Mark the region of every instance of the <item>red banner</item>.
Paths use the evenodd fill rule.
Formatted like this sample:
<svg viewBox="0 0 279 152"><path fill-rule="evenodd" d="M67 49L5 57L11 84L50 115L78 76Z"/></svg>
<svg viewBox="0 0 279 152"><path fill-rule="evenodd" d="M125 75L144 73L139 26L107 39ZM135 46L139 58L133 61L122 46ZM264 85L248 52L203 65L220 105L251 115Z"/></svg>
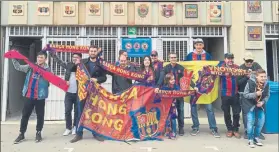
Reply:
<svg viewBox="0 0 279 152"><path fill-rule="evenodd" d="M34 71L39 73L43 78L51 83L56 86L65 91L67 91L69 86L67 85L66 81L57 76L50 72L49 72L35 64L31 62L24 56L17 51L16 50L12 50L6 53L5 53L4 57L6 58L17 59L24 60Z"/></svg>

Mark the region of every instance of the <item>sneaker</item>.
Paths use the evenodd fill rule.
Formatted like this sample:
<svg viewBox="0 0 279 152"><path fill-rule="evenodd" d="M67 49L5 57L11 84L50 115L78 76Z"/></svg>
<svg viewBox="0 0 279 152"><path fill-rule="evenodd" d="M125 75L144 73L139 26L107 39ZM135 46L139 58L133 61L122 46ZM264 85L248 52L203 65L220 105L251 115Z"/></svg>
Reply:
<svg viewBox="0 0 279 152"><path fill-rule="evenodd" d="M177 136L176 137L176 133L171 133L171 135L169 137L170 139L175 140Z"/></svg>
<svg viewBox="0 0 279 152"><path fill-rule="evenodd" d="M220 138L220 135L217 130L212 130L212 135L216 138Z"/></svg>
<svg viewBox="0 0 279 152"><path fill-rule="evenodd" d="M247 131L246 130L243 137L245 138L243 139L248 139Z"/></svg>
<svg viewBox="0 0 279 152"><path fill-rule="evenodd" d="M14 144L18 144L19 143L25 139L24 134L20 133L19 135L14 142Z"/></svg>
<svg viewBox="0 0 279 152"><path fill-rule="evenodd" d="M233 134L237 139L240 139L241 137L240 133L238 131L234 131Z"/></svg>
<svg viewBox="0 0 279 152"><path fill-rule="evenodd" d="M249 143L248 144L250 148L255 148L255 146L253 140L249 140Z"/></svg>
<svg viewBox="0 0 279 152"><path fill-rule="evenodd" d="M75 125L72 129L72 135L76 135L76 128Z"/></svg>
<svg viewBox="0 0 279 152"><path fill-rule="evenodd" d="M72 131L68 129L67 128L63 134L63 136L67 136L71 134L72 132Z"/></svg>
<svg viewBox="0 0 279 152"><path fill-rule="evenodd" d="M102 137L98 135L93 135L94 138L98 141L103 142L105 139Z"/></svg>
<svg viewBox="0 0 279 152"><path fill-rule="evenodd" d="M265 140L265 136L261 133L260 134L259 139L264 140Z"/></svg>
<svg viewBox="0 0 279 152"><path fill-rule="evenodd" d="M258 146L263 146L263 145L259 138L255 138L254 140L254 144L256 144Z"/></svg>
<svg viewBox="0 0 279 152"><path fill-rule="evenodd" d="M179 128L179 135L182 136L184 135L184 129L183 128Z"/></svg>
<svg viewBox="0 0 279 152"><path fill-rule="evenodd" d="M35 142L37 143L42 141L41 132L39 130L36 134Z"/></svg>
<svg viewBox="0 0 279 152"><path fill-rule="evenodd" d="M199 132L199 129L192 129L191 134L192 136L196 136Z"/></svg>
<svg viewBox="0 0 279 152"><path fill-rule="evenodd" d="M231 131L227 131L226 135L229 139L230 138L233 136L233 132Z"/></svg>
<svg viewBox="0 0 279 152"><path fill-rule="evenodd" d="M82 136L76 135L75 136L71 141L70 139L70 143L74 143L82 139Z"/></svg>

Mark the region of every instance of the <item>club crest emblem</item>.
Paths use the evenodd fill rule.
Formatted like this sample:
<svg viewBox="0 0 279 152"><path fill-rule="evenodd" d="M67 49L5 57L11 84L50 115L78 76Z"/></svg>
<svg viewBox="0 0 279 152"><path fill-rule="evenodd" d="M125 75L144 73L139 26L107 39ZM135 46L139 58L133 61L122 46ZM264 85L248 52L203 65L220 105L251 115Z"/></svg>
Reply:
<svg viewBox="0 0 279 152"><path fill-rule="evenodd" d="M50 11L49 4L38 4L38 7L37 12L39 13L36 13L40 16L46 16L50 15Z"/></svg>
<svg viewBox="0 0 279 152"><path fill-rule="evenodd" d="M174 13L173 7L175 6L173 5L170 4L166 5L161 5L162 9L161 13L162 15L163 16L167 18L172 17Z"/></svg>
<svg viewBox="0 0 279 152"><path fill-rule="evenodd" d="M142 48L145 52L148 48L148 44L147 43L143 43L142 46Z"/></svg>
<svg viewBox="0 0 279 152"><path fill-rule="evenodd" d="M64 6L65 8L64 9L64 13L69 16L75 15L74 14L74 10L75 10L74 6L66 5L68 6Z"/></svg>
<svg viewBox="0 0 279 152"><path fill-rule="evenodd" d="M134 46L135 51L136 50L140 49L140 44L139 43L135 43Z"/></svg>
<svg viewBox="0 0 279 152"><path fill-rule="evenodd" d="M115 15L124 15L124 6L121 4L115 4L114 7L114 11Z"/></svg>
<svg viewBox="0 0 279 152"><path fill-rule="evenodd" d="M23 5L13 5L13 6L12 10L13 8L12 13L14 16L19 16L23 15Z"/></svg>
<svg viewBox="0 0 279 152"><path fill-rule="evenodd" d="M138 14L141 18L145 18L149 12L149 8L148 5L144 4L142 4L138 6Z"/></svg>
<svg viewBox="0 0 279 152"><path fill-rule="evenodd" d="M91 15L100 15L100 4L91 4L89 7L89 11Z"/></svg>

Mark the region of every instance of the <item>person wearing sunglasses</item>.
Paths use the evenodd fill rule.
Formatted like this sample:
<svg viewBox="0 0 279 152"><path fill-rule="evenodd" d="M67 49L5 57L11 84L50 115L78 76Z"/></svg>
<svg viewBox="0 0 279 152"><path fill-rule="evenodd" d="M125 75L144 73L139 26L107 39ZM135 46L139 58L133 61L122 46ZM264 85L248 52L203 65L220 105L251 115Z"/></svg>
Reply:
<svg viewBox="0 0 279 152"><path fill-rule="evenodd" d="M150 57L151 55L152 63L154 68L155 76L155 83L157 87L161 87L163 84L164 76L163 65L163 61L159 60L158 57L158 52L154 50L152 51Z"/></svg>
<svg viewBox="0 0 279 152"><path fill-rule="evenodd" d="M249 71L249 73L247 75L241 76L238 77L238 86L240 97L240 102L242 106L243 99L244 101L243 94L244 90L247 83L251 76L254 77L254 72L263 68L256 62L254 62L254 58L252 53L251 52L247 52L244 57L244 63L238 68L243 69ZM243 110L243 106L242 108L242 116L244 127L245 132L244 134L244 138L247 139L247 113ZM263 140L266 138L261 134L259 138Z"/></svg>

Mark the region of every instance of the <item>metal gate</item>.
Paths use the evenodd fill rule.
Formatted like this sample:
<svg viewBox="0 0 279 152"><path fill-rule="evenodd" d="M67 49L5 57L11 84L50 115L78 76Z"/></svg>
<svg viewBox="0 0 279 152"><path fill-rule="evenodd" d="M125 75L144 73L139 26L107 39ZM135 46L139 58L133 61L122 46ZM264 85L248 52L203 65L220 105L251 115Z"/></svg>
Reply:
<svg viewBox="0 0 279 152"><path fill-rule="evenodd" d="M46 120L62 120L65 118L64 111L65 111L64 102L65 92L57 87L51 84L49 88L49 97L48 97L46 102L45 117ZM71 38L48 38L47 41L48 44L65 45L81 45L80 43L81 39ZM50 67L52 72L56 75L64 79L65 72L66 70L59 65L49 56L48 59L48 63ZM57 55L60 59L66 62L70 62L71 60L71 53L65 52L58 52Z"/></svg>

